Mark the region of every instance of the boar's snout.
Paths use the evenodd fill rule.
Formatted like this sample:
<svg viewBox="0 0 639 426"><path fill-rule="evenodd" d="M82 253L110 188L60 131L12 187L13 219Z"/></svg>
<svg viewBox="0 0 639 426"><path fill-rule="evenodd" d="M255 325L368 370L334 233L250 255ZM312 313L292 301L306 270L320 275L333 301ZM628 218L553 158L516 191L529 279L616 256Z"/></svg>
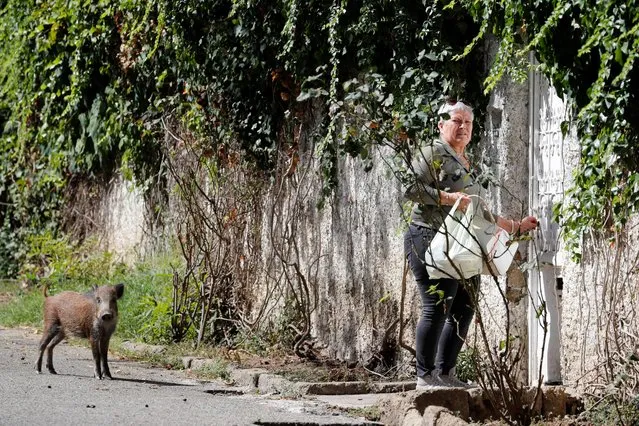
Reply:
<svg viewBox="0 0 639 426"><path fill-rule="evenodd" d="M113 315L111 312L104 312L103 314L102 312L101 318L103 321L107 321L107 322L112 320L114 316Z"/></svg>
<svg viewBox="0 0 639 426"><path fill-rule="evenodd" d="M117 311L118 313L117 305L115 299L105 302L98 305L98 308L96 314L97 318L102 321L107 323L112 321L117 320Z"/></svg>

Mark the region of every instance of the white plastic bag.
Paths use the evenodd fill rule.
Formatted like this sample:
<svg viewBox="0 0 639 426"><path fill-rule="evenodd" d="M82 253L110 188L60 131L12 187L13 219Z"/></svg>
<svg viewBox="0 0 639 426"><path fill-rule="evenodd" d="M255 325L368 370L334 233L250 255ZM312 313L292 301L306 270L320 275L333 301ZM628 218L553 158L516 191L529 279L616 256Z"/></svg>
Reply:
<svg viewBox="0 0 639 426"><path fill-rule="evenodd" d="M481 249L476 238L472 233L472 227L473 207L471 203L465 214L457 210L460 200L458 199L431 242L425 253L425 264L429 277L433 279L445 278L466 279L482 273L482 263Z"/></svg>
<svg viewBox="0 0 639 426"><path fill-rule="evenodd" d="M518 242L512 240L510 234L505 230L497 225L495 219L487 208L485 202L476 196L471 196L472 202L478 206L473 209L474 214L471 220L473 233L476 237L481 247L483 260L482 274L486 275L501 276L506 274L513 260L518 248ZM490 218L486 219L485 214Z"/></svg>

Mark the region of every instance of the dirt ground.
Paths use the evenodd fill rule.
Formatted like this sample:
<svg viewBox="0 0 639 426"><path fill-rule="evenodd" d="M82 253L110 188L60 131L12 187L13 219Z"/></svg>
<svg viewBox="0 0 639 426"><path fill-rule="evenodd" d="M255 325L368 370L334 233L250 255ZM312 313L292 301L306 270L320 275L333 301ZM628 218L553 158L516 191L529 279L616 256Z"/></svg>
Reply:
<svg viewBox="0 0 639 426"><path fill-rule="evenodd" d="M360 365L347 365L346 363L331 359L319 357L313 360L305 359L292 355L283 355L264 357L247 354L243 354L240 358L238 364L245 368L262 368L293 381L335 382L356 381L386 381L398 379L396 377L384 376L370 371Z"/></svg>

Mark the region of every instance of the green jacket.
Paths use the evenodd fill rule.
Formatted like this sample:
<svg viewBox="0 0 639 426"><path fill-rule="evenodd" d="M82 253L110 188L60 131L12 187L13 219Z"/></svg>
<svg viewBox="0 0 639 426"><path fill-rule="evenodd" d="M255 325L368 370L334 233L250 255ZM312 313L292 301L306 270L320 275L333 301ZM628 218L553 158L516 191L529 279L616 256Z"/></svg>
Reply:
<svg viewBox="0 0 639 426"><path fill-rule="evenodd" d="M452 207L440 205L439 191L452 192L462 192L472 195L480 195L481 187L478 183L471 169L467 169L449 144L439 140L435 140L430 144L426 145L417 152L415 161L413 161L412 168L415 177L414 183L405 190L405 197L414 202L411 217L411 223L437 230Z"/></svg>

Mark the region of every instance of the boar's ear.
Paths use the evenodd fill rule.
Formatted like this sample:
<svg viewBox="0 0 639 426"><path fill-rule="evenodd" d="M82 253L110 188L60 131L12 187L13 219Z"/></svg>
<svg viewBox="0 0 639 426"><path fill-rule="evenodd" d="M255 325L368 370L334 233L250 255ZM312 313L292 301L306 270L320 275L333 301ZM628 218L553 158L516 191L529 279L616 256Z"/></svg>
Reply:
<svg viewBox="0 0 639 426"><path fill-rule="evenodd" d="M95 292L97 291L98 287L96 284L93 284L92 287L92 291Z"/></svg>
<svg viewBox="0 0 639 426"><path fill-rule="evenodd" d="M115 286L116 293L117 299L121 298L123 296L124 288L124 284L120 283Z"/></svg>

